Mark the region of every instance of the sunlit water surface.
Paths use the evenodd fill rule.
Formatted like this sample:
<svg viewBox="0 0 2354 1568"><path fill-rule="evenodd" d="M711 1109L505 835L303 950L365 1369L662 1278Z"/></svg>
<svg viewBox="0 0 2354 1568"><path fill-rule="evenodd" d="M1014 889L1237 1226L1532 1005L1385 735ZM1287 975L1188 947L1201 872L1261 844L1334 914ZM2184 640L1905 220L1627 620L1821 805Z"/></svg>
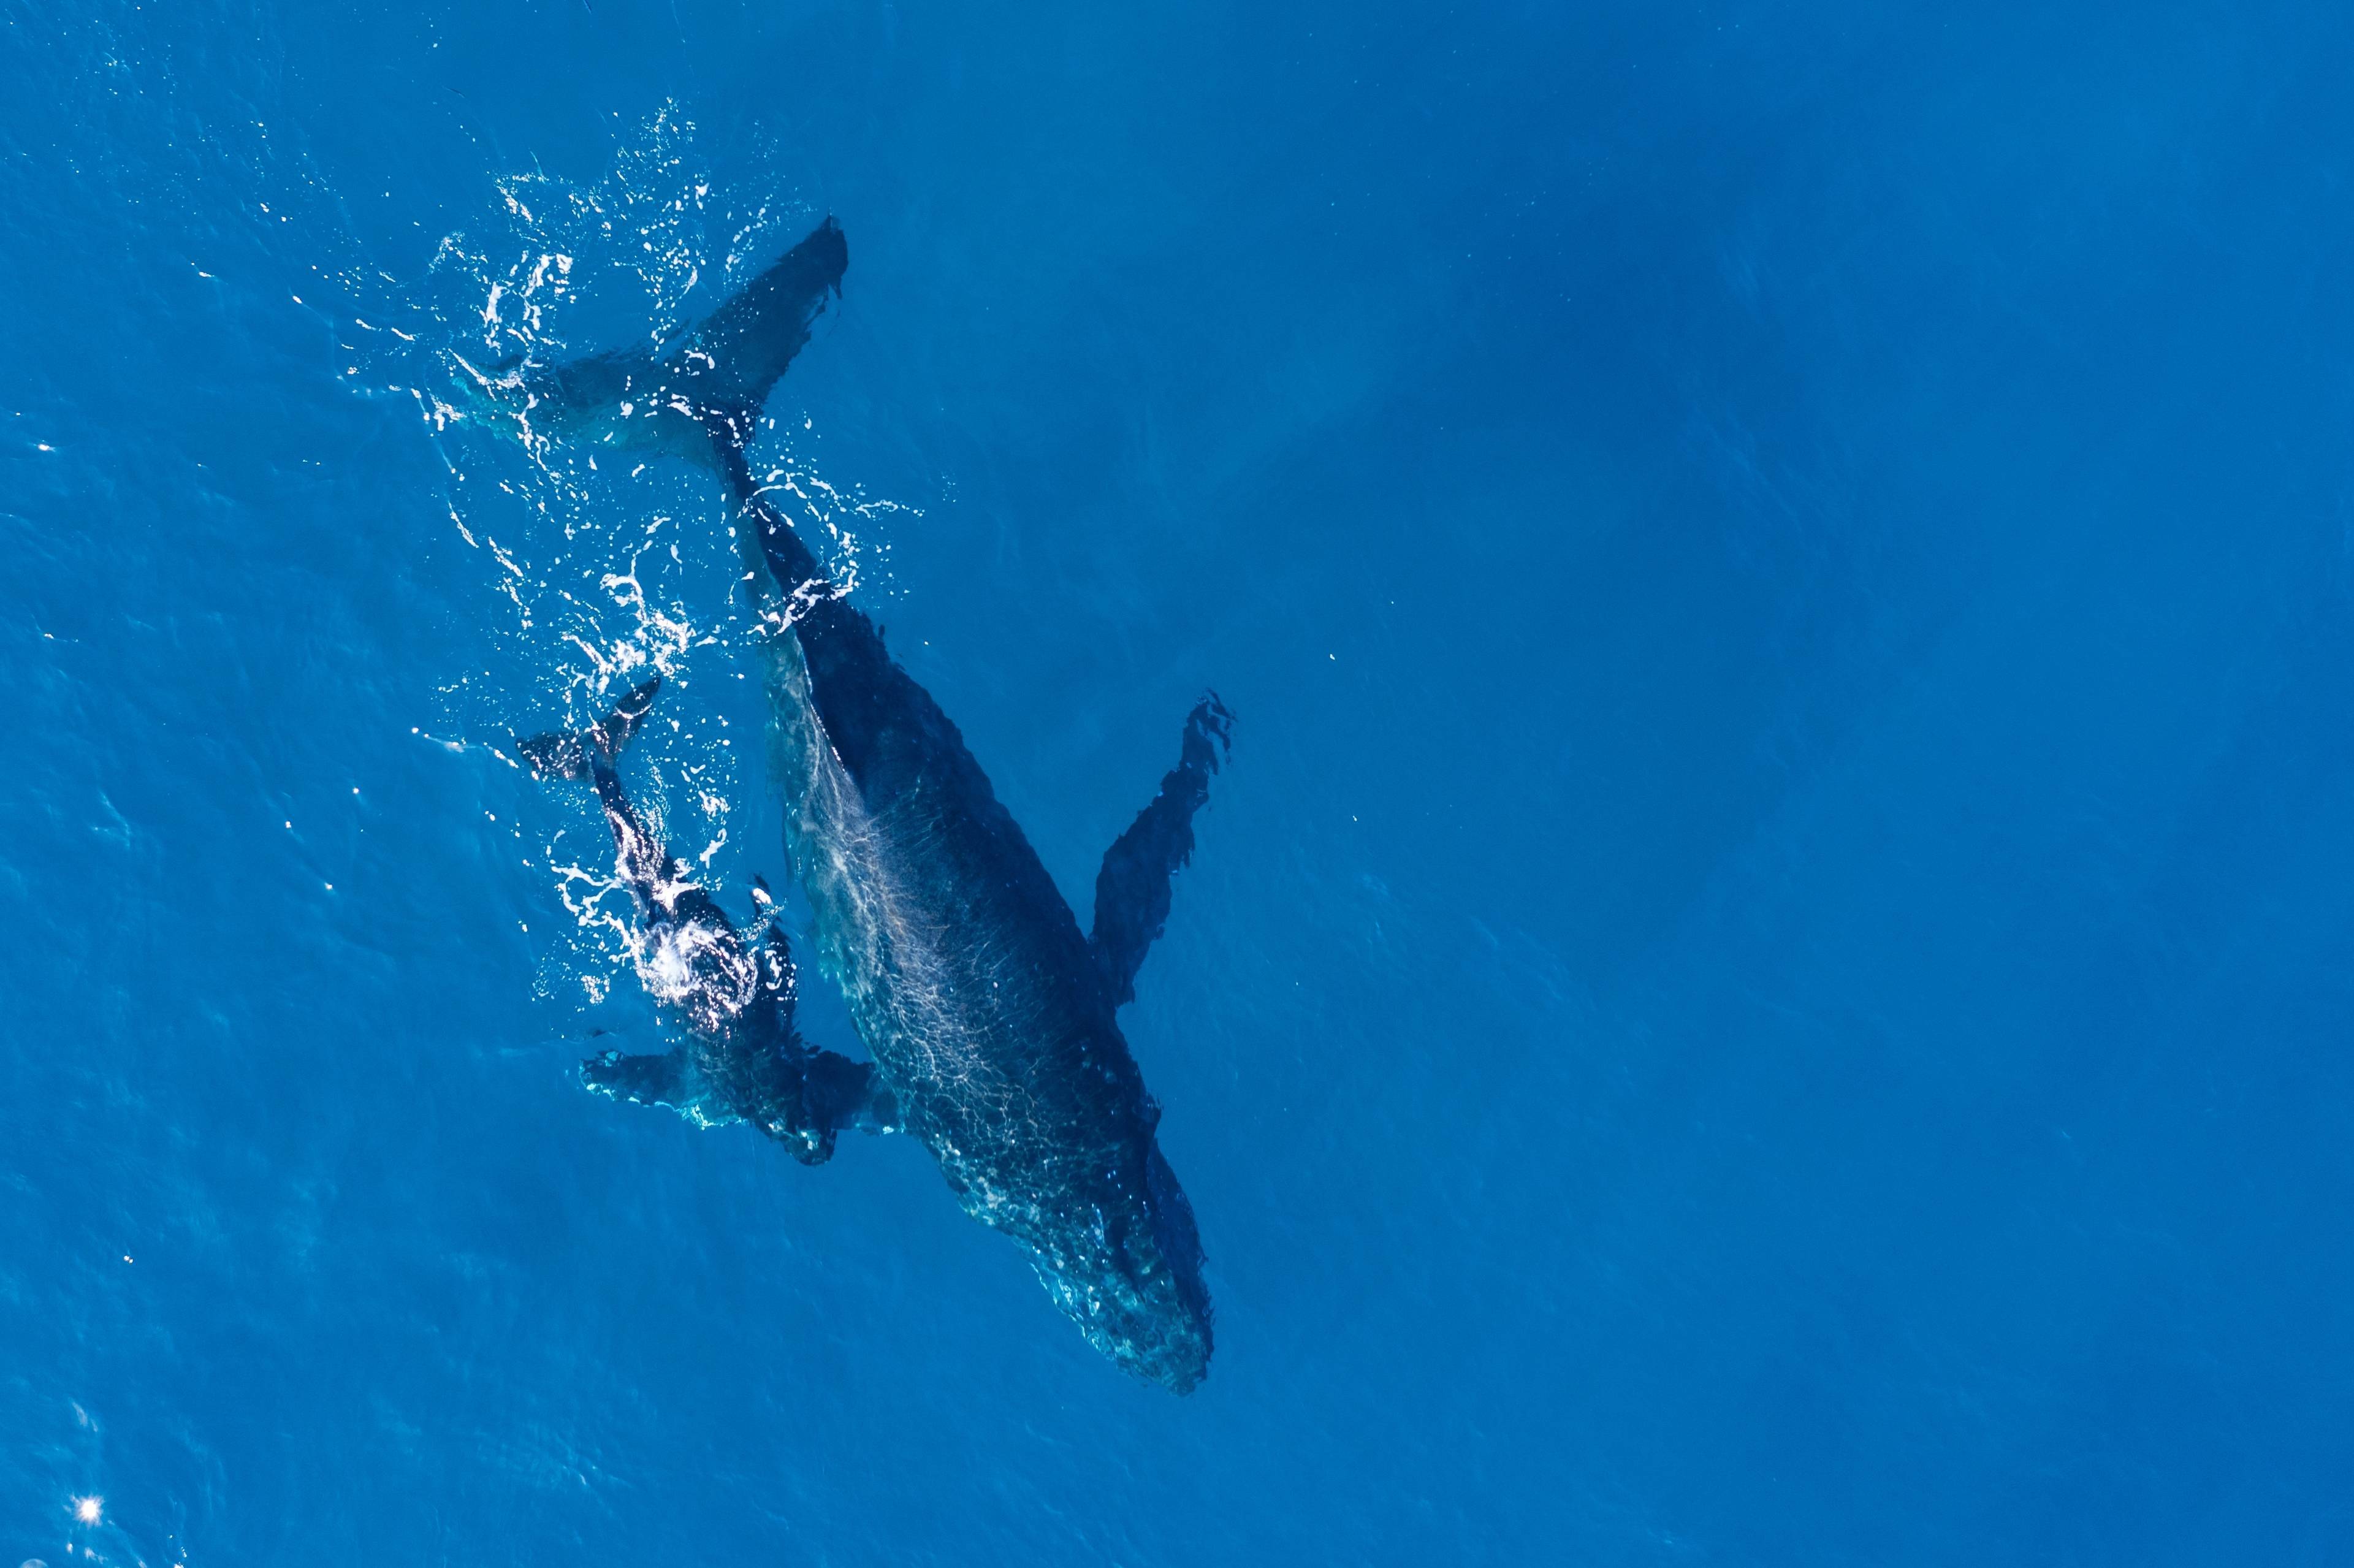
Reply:
<svg viewBox="0 0 2354 1568"><path fill-rule="evenodd" d="M2354 1560L2354 132L2342 6L1361 5L0 5L0 617L8 692L0 843L0 1563L2332 1563ZM830 212L850 236L845 293L771 403L758 450L809 535L961 729L1083 918L1099 853L1149 795L1204 687L1238 713L1235 748L1126 1025L1209 1246L1219 1346L1208 1383L1182 1402L1098 1359L908 1141L850 1139L830 1167L579 1089L584 1054L663 1047L678 958L641 941L588 799L515 768L513 734L591 716L617 683L671 677L629 779L731 909L784 871L726 508L707 474L494 438L449 419L454 364L621 345L691 320ZM853 1051L845 1013L809 976L810 1036Z"/></svg>

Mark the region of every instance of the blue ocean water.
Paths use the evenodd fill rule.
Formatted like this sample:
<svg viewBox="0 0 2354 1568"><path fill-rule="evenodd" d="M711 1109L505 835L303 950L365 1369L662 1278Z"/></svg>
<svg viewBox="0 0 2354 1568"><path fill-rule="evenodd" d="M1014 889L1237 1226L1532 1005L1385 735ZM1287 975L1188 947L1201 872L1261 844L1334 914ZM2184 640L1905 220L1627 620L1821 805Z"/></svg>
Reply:
<svg viewBox="0 0 2354 1568"><path fill-rule="evenodd" d="M2343 89L2354 17L2323 5L1776 5L696 4L689 0L345 6L0 3L0 618L10 694L0 829L0 1562L266 1563L2319 1564L2354 1561L2354 111ZM673 678L636 782L729 899L783 867L719 493L684 467L546 462L436 417L454 355L624 344L695 315L831 212L850 236L844 294L774 397L761 449L1078 906L1206 686L1238 713L1235 748L1125 1024L1205 1236L1220 1337L1208 1383L1181 1401L1097 1358L910 1141L851 1139L827 1168L578 1088L583 1054L667 1037L631 970L595 816L499 755L618 672ZM811 979L811 1036L852 1050L845 1014Z"/></svg>

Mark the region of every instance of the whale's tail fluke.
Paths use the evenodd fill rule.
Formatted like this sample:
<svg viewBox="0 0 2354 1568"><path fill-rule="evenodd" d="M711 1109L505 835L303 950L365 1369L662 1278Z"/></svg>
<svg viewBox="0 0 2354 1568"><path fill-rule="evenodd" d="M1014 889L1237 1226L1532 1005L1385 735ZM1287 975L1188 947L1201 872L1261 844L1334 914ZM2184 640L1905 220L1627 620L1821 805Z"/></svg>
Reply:
<svg viewBox="0 0 2354 1568"><path fill-rule="evenodd" d="M463 421L504 424L531 445L608 446L616 450L664 451L701 463L748 442L768 397L809 338L830 297L839 297L848 250L841 227L832 217L700 322L662 343L611 349L547 364L516 355L481 369L453 353L452 384L459 395L454 415Z"/></svg>
<svg viewBox="0 0 2354 1568"><path fill-rule="evenodd" d="M847 242L838 221L829 215L817 228L719 307L663 359L717 433L723 427L741 444L768 396L808 341L830 295L838 299L847 265Z"/></svg>
<svg viewBox="0 0 2354 1568"><path fill-rule="evenodd" d="M638 729L660 689L663 678L658 674L626 693L601 721L580 732L549 731L520 740L517 747L535 776L543 779L579 779L591 776L591 755L610 765Z"/></svg>

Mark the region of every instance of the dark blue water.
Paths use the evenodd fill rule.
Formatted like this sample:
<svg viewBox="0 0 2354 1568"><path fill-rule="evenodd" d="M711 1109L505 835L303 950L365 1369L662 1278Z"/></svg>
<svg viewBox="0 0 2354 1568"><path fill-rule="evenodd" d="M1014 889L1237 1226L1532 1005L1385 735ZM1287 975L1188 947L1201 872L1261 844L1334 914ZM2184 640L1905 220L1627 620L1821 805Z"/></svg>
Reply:
<svg viewBox="0 0 2354 1568"><path fill-rule="evenodd" d="M2326 5L1601 6L519 4L326 6L0 3L0 612L7 696L0 829L0 1559L101 1563L2335 1563L2354 1561L2354 19ZM778 392L762 441L1084 915L1097 858L1172 760L1186 705L1214 684L1241 720L1128 1027L1208 1245L1220 1339L1208 1383L1181 1401L1097 1358L910 1141L851 1139L830 1167L579 1090L580 1056L670 1038L633 975L597 819L496 754L616 673L673 676L635 782L730 900L783 867L719 493L681 466L549 463L430 418L450 362L519 333L580 349L628 343L702 311L831 211L851 238L845 297ZM852 1050L845 1013L810 976L811 1038Z"/></svg>

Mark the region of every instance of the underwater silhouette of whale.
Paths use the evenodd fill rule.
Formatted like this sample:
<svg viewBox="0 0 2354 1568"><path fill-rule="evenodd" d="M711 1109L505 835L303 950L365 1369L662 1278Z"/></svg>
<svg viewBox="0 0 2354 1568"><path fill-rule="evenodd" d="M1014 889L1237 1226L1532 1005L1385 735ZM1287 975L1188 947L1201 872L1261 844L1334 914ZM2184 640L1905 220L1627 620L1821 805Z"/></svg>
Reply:
<svg viewBox="0 0 2354 1568"><path fill-rule="evenodd" d="M1172 878L1193 849L1193 821L1230 739L1231 715L1213 693L1192 710L1161 790L1106 853L1097 882L1093 932L1087 934L948 716L889 654L875 625L844 597L753 475L747 454L763 400L803 344L848 264L841 228L831 219L672 345L546 366L511 363L483 385L531 437L672 451L717 467L736 503L748 586L763 621L758 645L789 862L811 906L821 968L840 986L896 1125L927 1144L968 1214L1023 1245L1046 1292L1099 1351L1140 1377L1186 1393L1207 1373L1213 1318L1193 1212L1157 1141L1160 1115L1115 1017L1171 910Z"/></svg>

